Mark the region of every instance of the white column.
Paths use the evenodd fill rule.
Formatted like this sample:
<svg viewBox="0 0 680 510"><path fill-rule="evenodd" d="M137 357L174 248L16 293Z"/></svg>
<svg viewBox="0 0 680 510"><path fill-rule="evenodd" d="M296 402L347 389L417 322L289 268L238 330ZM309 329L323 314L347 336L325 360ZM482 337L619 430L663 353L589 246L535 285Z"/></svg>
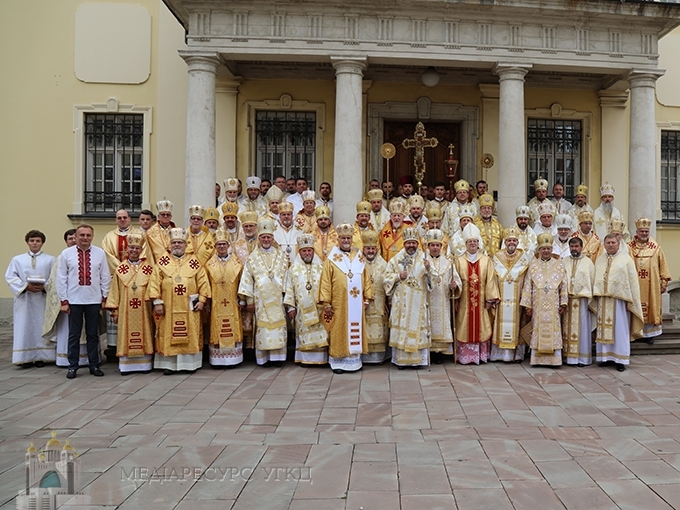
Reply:
<svg viewBox="0 0 680 510"><path fill-rule="evenodd" d="M663 75L663 71L642 71L632 70L627 78L630 86L630 132L629 155L629 194L628 221L630 228L634 230L636 220L641 217L646 217L652 220L650 231L651 235L655 236L655 225L657 206L656 152L655 89L656 80Z"/></svg>
<svg viewBox="0 0 680 510"><path fill-rule="evenodd" d="M515 223L515 208L526 203L527 198L526 177L527 173L526 164L526 137L524 103L524 79L530 68L531 64L509 64L497 63L493 71L499 76L499 117L498 150L498 211L499 221L504 225L511 225Z"/></svg>
<svg viewBox="0 0 680 510"><path fill-rule="evenodd" d="M602 90L598 92L600 100L601 114L602 157L602 168L601 183L609 182L615 189L615 205L626 218L628 210L628 155L626 151L621 150L621 141L629 138L628 128L627 109L629 95L627 90ZM594 208L599 202L599 195L598 190L594 189L591 193L591 204Z"/></svg>
<svg viewBox="0 0 680 510"><path fill-rule="evenodd" d="M241 82L241 77L230 78L217 76L216 85L216 126L215 130L216 148L216 181L221 187L223 179L236 177L236 139L237 105L238 88Z"/></svg>
<svg viewBox="0 0 680 510"><path fill-rule="evenodd" d="M195 204L209 206L214 203L216 175L215 158L215 86L216 70L220 62L217 54L209 53L197 53L189 51L180 51L180 55L184 58L188 66L187 132L186 140L185 187L185 196L184 213L185 225L188 225L188 207Z"/></svg>
<svg viewBox="0 0 680 510"><path fill-rule="evenodd" d="M335 123L334 164L333 182L334 198L334 220L336 224L343 222L354 222L356 214L355 204L362 199L363 187L362 134L362 79L366 64L366 57L350 58L330 57L336 72L336 100Z"/></svg>

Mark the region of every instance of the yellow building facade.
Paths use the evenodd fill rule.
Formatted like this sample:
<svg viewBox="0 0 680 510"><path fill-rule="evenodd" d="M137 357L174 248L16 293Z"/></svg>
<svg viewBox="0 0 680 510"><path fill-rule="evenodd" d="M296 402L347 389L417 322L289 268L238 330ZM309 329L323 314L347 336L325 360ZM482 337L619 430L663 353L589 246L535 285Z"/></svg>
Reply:
<svg viewBox="0 0 680 510"><path fill-rule="evenodd" d="M661 210L670 201L668 191L679 186L662 171L661 147L680 130L680 29L680 6L654 1L638 7L628 3L583 1L564 8L564 2L515 1L483 6L476 2L458 2L455 8L444 1L378 3L361 0L342 4L316 1L281 3L227 1L207 4L190 0L82 1L43 2L10 0L0 3L0 40L6 50L1 91L0 143L4 149L2 214L13 223L0 257L6 263L25 248L23 234L34 227L48 235L44 251L57 256L63 247L62 232L84 221L94 225L97 245L114 224L115 208L155 209L155 202L165 197L175 203L174 221L185 226L189 204L213 205L214 183L233 176L307 175L316 190L324 180L334 185L335 221L354 219L354 207L372 178L384 181L386 167L378 149L393 132L412 139L416 121L441 131L440 146L454 145L459 177L474 181L485 178L499 199L499 218L504 225L514 219L514 208L531 195L531 184L538 175L553 180L572 178L569 189L583 181L590 189L589 203L597 208L600 185L606 181L616 188L615 204L627 219L641 212L658 220L656 236L668 254L680 246L680 216ZM282 119L294 126L299 115L314 127L288 146L276 142L277 133L262 130ZM578 132L577 149L542 151L538 134L532 147L530 131L551 137ZM106 121L126 123L126 116L136 119L131 132L114 132L123 141L113 148L96 138ZM0 321L11 318L11 295L7 287L0 289ZM443 159L429 164L423 183L430 184L445 172ZM390 176L413 172L411 152ZM672 275L680 275L680 263L669 257ZM437 77L434 86L426 85L425 72ZM491 166L482 162L487 154L495 161Z"/></svg>

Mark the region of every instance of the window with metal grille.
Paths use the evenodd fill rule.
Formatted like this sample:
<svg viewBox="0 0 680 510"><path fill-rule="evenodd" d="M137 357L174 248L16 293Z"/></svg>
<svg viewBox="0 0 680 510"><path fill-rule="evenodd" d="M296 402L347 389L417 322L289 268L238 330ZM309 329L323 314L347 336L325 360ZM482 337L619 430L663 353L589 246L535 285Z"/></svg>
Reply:
<svg viewBox="0 0 680 510"><path fill-rule="evenodd" d="M143 114L85 114L85 159L86 163L85 186L85 213L109 213L124 209L135 213L142 210L143 141Z"/></svg>
<svg viewBox="0 0 680 510"><path fill-rule="evenodd" d="M661 131L661 180L660 184L661 190L661 199L662 221L680 222L680 202L678 202L678 169L680 165L680 131Z"/></svg>
<svg viewBox="0 0 680 510"><path fill-rule="evenodd" d="M560 183L564 186L564 197L570 200L574 197L574 187L581 183L582 150L582 128L581 121L544 119L528 119L527 128L527 195L530 200L534 195L533 182L540 177L547 180L550 186L549 195L553 184Z"/></svg>
<svg viewBox="0 0 680 510"><path fill-rule="evenodd" d="M310 189L314 189L313 179L315 174L316 152L316 112L286 111L260 111L256 112L256 174L263 179L273 180L277 175L283 175L287 178L294 177L303 177L307 179Z"/></svg>

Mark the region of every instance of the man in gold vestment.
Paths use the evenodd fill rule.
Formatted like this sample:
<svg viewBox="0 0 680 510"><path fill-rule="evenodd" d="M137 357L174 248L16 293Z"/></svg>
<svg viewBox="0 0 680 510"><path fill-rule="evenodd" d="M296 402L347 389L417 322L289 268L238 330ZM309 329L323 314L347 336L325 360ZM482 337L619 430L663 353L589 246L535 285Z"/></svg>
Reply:
<svg viewBox="0 0 680 510"><path fill-rule="evenodd" d="M380 364L390 357L390 349L388 345L389 333L388 324L389 312L383 283L386 263L379 253L379 233L373 229L362 232L362 239L365 268L373 288L373 297L365 311L365 320L366 328L365 335L367 352L361 355L362 363L372 364L376 363Z"/></svg>
<svg viewBox="0 0 680 510"><path fill-rule="evenodd" d="M119 360L119 370L123 376L135 372L149 373L152 369L154 348L153 339L153 318L149 302L145 302L145 294L153 269L151 263L141 256L145 242L145 235L140 231L131 231L127 236L127 257L114 268L111 285L105 306L109 310L114 321L118 326L118 338L116 353Z"/></svg>
<svg viewBox="0 0 680 510"><path fill-rule="evenodd" d="M332 248L337 245L338 239L338 235L331 223L330 212L329 208L325 206L318 206L314 213L316 217L316 224L310 232L314 238L314 251L321 261L325 261Z"/></svg>
<svg viewBox="0 0 680 510"><path fill-rule="evenodd" d="M371 206L369 202L361 201L356 204L356 220L354 226L354 234L352 244L352 246L357 248L361 251L363 250L362 237L365 232L375 230L373 225L370 222L370 218Z"/></svg>
<svg viewBox="0 0 680 510"><path fill-rule="evenodd" d="M480 252L481 236L478 228L470 222L464 228L462 232L466 247L465 253L461 256L454 259L455 268L461 278L462 286L460 297L455 302L455 356L457 361L462 364L488 362L492 332L492 319L491 310L499 300L499 291L492 261L489 257Z"/></svg>
<svg viewBox="0 0 680 510"><path fill-rule="evenodd" d="M524 280L531 256L518 247L519 243L520 229L516 225L506 229L503 234L505 247L494 255L493 263L498 282L500 297L496 310L496 314L494 322L494 332L489 360L521 363L525 357L526 345L520 338L520 331L526 322L519 303Z"/></svg>
<svg viewBox="0 0 680 510"><path fill-rule="evenodd" d="M480 231L487 254L492 259L496 252L500 250L501 244L503 237L503 228L497 219L493 216L494 202L493 197L488 194L482 194L479 198L479 215L474 219L474 223Z"/></svg>
<svg viewBox="0 0 680 510"><path fill-rule="evenodd" d="M204 268L195 256L186 254L187 232L182 228L171 228L169 234L171 253L159 257L148 285L146 299L153 302L157 325L156 336L154 368L164 369L164 375L170 375L177 371L194 371L202 366L203 338L200 312L211 295L209 281Z"/></svg>
<svg viewBox="0 0 680 510"><path fill-rule="evenodd" d="M416 227L410 226L403 230L404 248L387 263L384 279L385 294L391 298L390 327L390 340L389 344L392 349L392 363L400 369L429 365L430 332L429 327L430 320L428 304L428 288L427 283L428 269L425 264L424 252L419 248L419 233Z"/></svg>
<svg viewBox="0 0 680 510"><path fill-rule="evenodd" d="M251 253L245 265L239 285L238 294L246 303L246 310L255 313L255 345L256 361L258 365L265 365L270 363L275 366L281 366L286 359L287 349L287 328L283 302L284 286L288 264L288 260L284 252L273 244L273 237L275 222L270 219L259 219L257 226L259 246Z"/></svg>
<svg viewBox="0 0 680 510"><path fill-rule="evenodd" d="M317 302L319 291L319 285L323 262L314 252L314 237L310 234L301 234L297 239L298 252L288 270L285 285L284 305L291 321L294 321L296 345L295 362L300 363L304 366L314 364L326 364L328 360L328 333L324 326L321 316L322 311Z"/></svg>
<svg viewBox="0 0 680 510"><path fill-rule="evenodd" d="M216 241L215 245L216 251L206 264L206 270L211 286L210 327L209 348L209 361L212 366L234 366L240 364L243 360L242 325L238 294L238 287L243 267L241 260L229 250L228 234L223 229L218 229L215 234Z"/></svg>
<svg viewBox="0 0 680 510"><path fill-rule="evenodd" d="M350 371L356 371L362 368L361 354L366 352L365 311L373 297L373 290L369 275L365 270L364 257L358 249L351 247L354 228L351 224L344 223L337 226L338 240L337 246L333 247L323 265L319 288L319 301L323 306L323 316L324 324L329 333L329 363L334 373L339 374Z"/></svg>
<svg viewBox="0 0 680 510"><path fill-rule="evenodd" d="M404 214L406 206L404 201L399 201L395 200L389 205L390 219L380 231L380 252L384 260L387 262L403 248L402 231L404 227L409 225L404 225Z"/></svg>
<svg viewBox="0 0 680 510"><path fill-rule="evenodd" d="M570 256L562 258L566 276L568 296L568 305L563 318L563 353L566 364L583 366L592 364L592 341L591 334L593 329L589 304L591 299L595 273L595 267L590 259L582 255L583 241L578 237L569 239Z"/></svg>
<svg viewBox="0 0 680 510"><path fill-rule="evenodd" d="M315 192L312 190L306 190L301 193L303 208L296 214L294 221L295 227L303 233L311 233L315 226L317 218L315 215L316 203ZM330 209L329 211L329 218L330 216Z"/></svg>
<svg viewBox="0 0 680 510"><path fill-rule="evenodd" d="M604 240L605 253L595 262L595 274L591 309L597 313L596 360L599 366L605 366L613 362L621 373L630 362L630 342L642 336L644 322L637 271L632 258L619 250L619 242L615 234L609 233Z"/></svg>
<svg viewBox="0 0 680 510"><path fill-rule="evenodd" d="M174 206L169 200L164 199L157 202L157 222L146 231L146 237L148 253L148 259L156 265L160 258L171 253L169 230L176 226L172 221L172 213Z"/></svg>
<svg viewBox="0 0 680 510"><path fill-rule="evenodd" d="M205 208L199 205L194 205L189 208L189 216L190 224L188 231L187 254L193 254L203 266L212 256L215 250L214 241L214 237L204 225Z"/></svg>
<svg viewBox="0 0 680 510"><path fill-rule="evenodd" d="M601 240L593 230L593 212L583 212L578 215L579 227L572 235L572 237L579 237L583 242L583 255L591 259L594 264L598 257L602 252L602 247Z"/></svg>
<svg viewBox="0 0 680 510"><path fill-rule="evenodd" d="M526 313L531 319L531 365L562 366L562 351L563 343L560 317L566 309L568 302L566 274L561 260L552 256L553 244L553 236L544 232L537 237L537 255L530 263L525 278L520 303L526 309Z"/></svg>
<svg viewBox="0 0 680 510"><path fill-rule="evenodd" d="M662 304L661 295L666 292L671 277L663 251L656 241L650 235L651 219L641 218L636 221L636 234L628 245L629 252L635 263L638 275L642 308L644 320L644 329L642 338L648 339L648 343L653 343L653 338L661 334L662 330Z"/></svg>

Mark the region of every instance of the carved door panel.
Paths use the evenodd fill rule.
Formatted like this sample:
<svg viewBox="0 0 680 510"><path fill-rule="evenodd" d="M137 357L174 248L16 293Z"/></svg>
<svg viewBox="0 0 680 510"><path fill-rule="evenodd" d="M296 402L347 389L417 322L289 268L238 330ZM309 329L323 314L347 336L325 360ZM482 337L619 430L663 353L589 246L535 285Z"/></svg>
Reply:
<svg viewBox="0 0 680 510"><path fill-rule="evenodd" d="M427 138L436 137L439 143L435 148L428 147L424 148L424 159L426 166L426 172L424 177L423 184L430 186L439 181L443 181L448 188L447 168L445 161L449 156L449 145L454 144L453 157L459 160L460 131L461 123L423 121ZM415 170L413 161L416 149L404 149L402 145L403 140L413 138L417 120L404 122L384 120L384 143L390 142L396 147L395 157L390 160L390 173L389 178L394 184L395 191L401 176L407 174L414 175ZM387 180L387 167L386 160L383 160L383 180Z"/></svg>

